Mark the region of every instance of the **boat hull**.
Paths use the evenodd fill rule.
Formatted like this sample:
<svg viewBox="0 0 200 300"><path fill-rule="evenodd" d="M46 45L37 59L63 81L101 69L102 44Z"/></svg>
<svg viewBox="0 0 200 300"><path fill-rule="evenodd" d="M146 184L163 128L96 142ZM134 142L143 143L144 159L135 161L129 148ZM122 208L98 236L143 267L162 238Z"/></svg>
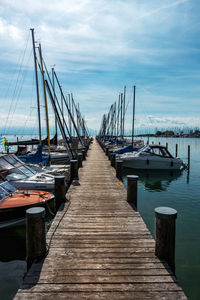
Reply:
<svg viewBox="0 0 200 300"><path fill-rule="evenodd" d="M48 203L49 204L54 201L54 195L50 193L38 191L17 191L10 196L6 198L0 202L0 228L3 228L13 226L19 224L17 223L22 223L25 218L26 210L32 207L46 207Z"/></svg>
<svg viewBox="0 0 200 300"><path fill-rule="evenodd" d="M142 169L149 170L153 169L162 170L178 170L180 169L182 165L182 161L177 159L169 158L160 158L162 159L156 158L157 159L145 157L144 158L140 157L141 158L135 157L131 157L133 158L129 158L123 159L123 166L127 168Z"/></svg>

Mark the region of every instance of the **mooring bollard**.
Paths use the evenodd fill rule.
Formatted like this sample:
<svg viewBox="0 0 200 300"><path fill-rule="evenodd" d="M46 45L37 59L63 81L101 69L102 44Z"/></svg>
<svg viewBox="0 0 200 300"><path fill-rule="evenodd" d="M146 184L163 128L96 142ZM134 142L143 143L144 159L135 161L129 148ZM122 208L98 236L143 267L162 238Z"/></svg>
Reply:
<svg viewBox="0 0 200 300"><path fill-rule="evenodd" d="M176 144L175 153L175 157L179 156L178 155L178 144Z"/></svg>
<svg viewBox="0 0 200 300"><path fill-rule="evenodd" d="M65 198L66 193L65 176L56 176L55 179L55 195L56 207L56 211L57 211L61 204L61 203L66 201L66 196Z"/></svg>
<svg viewBox="0 0 200 300"><path fill-rule="evenodd" d="M121 180L122 178L123 163L123 160L116 160L115 165L116 173L116 177Z"/></svg>
<svg viewBox="0 0 200 300"><path fill-rule="evenodd" d="M70 163L70 182L74 181L73 180L78 178L78 161L76 160L71 160Z"/></svg>
<svg viewBox="0 0 200 300"><path fill-rule="evenodd" d="M155 209L156 223L156 239L155 254L158 258L163 259L165 259L168 264L175 275L175 221L177 217L177 212L175 209L168 207L159 207Z"/></svg>
<svg viewBox="0 0 200 300"><path fill-rule="evenodd" d="M40 259L44 257L46 253L46 244L45 223L45 209L42 207L34 207L36 208L31 208L27 210L26 211L26 253L27 269L28 271L35 259Z"/></svg>
<svg viewBox="0 0 200 300"><path fill-rule="evenodd" d="M128 202L133 204L134 205L136 210L137 210L137 192L138 176L136 175L128 175L127 178L127 200Z"/></svg>
<svg viewBox="0 0 200 300"><path fill-rule="evenodd" d="M110 161L111 159L111 166L115 168L115 164L116 154L112 153L111 153L110 157L111 157Z"/></svg>
<svg viewBox="0 0 200 300"><path fill-rule="evenodd" d="M168 143L166 141L166 147L168 150Z"/></svg>
<svg viewBox="0 0 200 300"><path fill-rule="evenodd" d="M82 158L83 158L82 154L79 153L78 156L78 168L81 168L82 166Z"/></svg>
<svg viewBox="0 0 200 300"><path fill-rule="evenodd" d="M106 156L108 156L108 153L109 147L106 147L105 150Z"/></svg>
<svg viewBox="0 0 200 300"><path fill-rule="evenodd" d="M82 157L83 155L82 160L86 160L86 150L84 148L82 151Z"/></svg>
<svg viewBox="0 0 200 300"><path fill-rule="evenodd" d="M190 171L190 145L188 145L188 171Z"/></svg>

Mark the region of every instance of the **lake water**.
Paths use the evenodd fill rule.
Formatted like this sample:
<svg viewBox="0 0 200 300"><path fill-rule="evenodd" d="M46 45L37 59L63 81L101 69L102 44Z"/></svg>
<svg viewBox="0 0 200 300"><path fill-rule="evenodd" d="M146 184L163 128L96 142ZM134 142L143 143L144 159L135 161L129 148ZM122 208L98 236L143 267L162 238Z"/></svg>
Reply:
<svg viewBox="0 0 200 300"><path fill-rule="evenodd" d="M191 145L191 163L190 174L189 178L186 171L170 173L171 172L139 172L138 195L138 209L152 234L154 237L154 209L159 206L168 206L174 208L178 211L178 217L176 223L176 274L179 282L189 299L196 300L200 298L200 216L200 139L178 138L180 139L168 138L151 138L150 142L165 144L168 143L168 148L173 155L175 154L175 144L178 143L178 155L187 162L187 146ZM4 232L0 232L0 299L5 300L12 299L18 289L25 271L26 271L25 254L25 232L23 228L19 228L8 233ZM130 168L124 171L124 183L126 186L126 174L136 174L136 171L132 172Z"/></svg>
<svg viewBox="0 0 200 300"><path fill-rule="evenodd" d="M157 171L137 172L130 169L125 169L123 180L126 187L126 174L139 175L138 190L138 209L151 233L155 238L155 223L154 208L161 206L168 206L178 210L178 216L176 222L176 275L180 284L184 290L189 299L196 300L200 299L200 139L184 138L150 138L150 145L153 141L156 144L160 143L165 146L167 141L169 151L175 156L175 145L178 144L178 155L187 163L187 153L189 144L191 148L191 161L189 178L186 171L180 172L163 172Z"/></svg>

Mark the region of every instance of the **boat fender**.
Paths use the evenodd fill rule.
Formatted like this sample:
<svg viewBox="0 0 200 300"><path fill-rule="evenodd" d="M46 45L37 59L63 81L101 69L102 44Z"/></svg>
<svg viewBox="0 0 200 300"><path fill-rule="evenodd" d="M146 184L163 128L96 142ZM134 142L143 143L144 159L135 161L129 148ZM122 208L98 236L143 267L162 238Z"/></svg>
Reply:
<svg viewBox="0 0 200 300"><path fill-rule="evenodd" d="M172 160L171 162L171 166L172 168L174 164Z"/></svg>
<svg viewBox="0 0 200 300"><path fill-rule="evenodd" d="M148 166L149 164L149 159L146 160L147 164Z"/></svg>

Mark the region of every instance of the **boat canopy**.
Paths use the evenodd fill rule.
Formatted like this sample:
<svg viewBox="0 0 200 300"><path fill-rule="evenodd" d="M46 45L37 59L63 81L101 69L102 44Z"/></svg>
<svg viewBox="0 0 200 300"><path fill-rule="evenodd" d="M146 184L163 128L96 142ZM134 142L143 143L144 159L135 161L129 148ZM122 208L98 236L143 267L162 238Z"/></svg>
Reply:
<svg viewBox="0 0 200 300"><path fill-rule="evenodd" d="M164 157L173 158L173 157L170 153L165 146L157 145L147 145L140 149L136 155L138 156L144 154L149 154L156 155Z"/></svg>

